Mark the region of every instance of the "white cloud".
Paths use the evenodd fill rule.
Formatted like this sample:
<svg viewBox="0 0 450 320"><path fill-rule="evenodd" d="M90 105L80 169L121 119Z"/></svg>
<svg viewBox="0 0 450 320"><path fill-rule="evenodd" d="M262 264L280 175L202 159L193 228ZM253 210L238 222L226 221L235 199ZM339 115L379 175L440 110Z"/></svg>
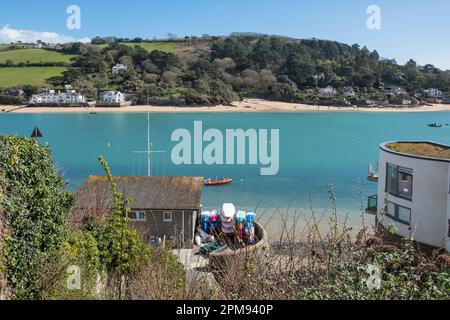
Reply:
<svg viewBox="0 0 450 320"><path fill-rule="evenodd" d="M42 32L30 30L16 29L10 28L9 26L5 26L0 29L0 43L8 43L20 41L25 42L36 42L39 40L46 43L57 43L80 42L90 42L90 38L81 38L79 39L67 36L61 35L57 33L53 32Z"/></svg>

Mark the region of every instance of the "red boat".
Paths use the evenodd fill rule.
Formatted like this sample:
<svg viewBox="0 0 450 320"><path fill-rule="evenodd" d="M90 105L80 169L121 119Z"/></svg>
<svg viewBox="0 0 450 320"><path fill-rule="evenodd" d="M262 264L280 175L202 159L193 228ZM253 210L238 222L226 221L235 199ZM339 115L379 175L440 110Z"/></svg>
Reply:
<svg viewBox="0 0 450 320"><path fill-rule="evenodd" d="M220 179L209 179L205 180L205 186L212 186L223 185L231 183L233 180L234 179L227 178L224 178Z"/></svg>

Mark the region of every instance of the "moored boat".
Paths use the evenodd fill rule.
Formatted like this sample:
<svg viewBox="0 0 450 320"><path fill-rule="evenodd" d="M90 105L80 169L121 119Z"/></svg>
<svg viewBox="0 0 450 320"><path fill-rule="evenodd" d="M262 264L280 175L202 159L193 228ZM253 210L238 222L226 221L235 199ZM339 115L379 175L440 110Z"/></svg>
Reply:
<svg viewBox="0 0 450 320"><path fill-rule="evenodd" d="M223 185L231 183L233 180L234 179L227 178L224 178L220 179L208 179L204 181L205 186L212 186Z"/></svg>

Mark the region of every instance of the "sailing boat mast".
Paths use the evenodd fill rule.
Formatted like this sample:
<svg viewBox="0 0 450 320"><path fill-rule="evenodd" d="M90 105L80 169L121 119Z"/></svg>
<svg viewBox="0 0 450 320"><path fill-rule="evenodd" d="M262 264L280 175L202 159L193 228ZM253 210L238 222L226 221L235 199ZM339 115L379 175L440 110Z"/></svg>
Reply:
<svg viewBox="0 0 450 320"><path fill-rule="evenodd" d="M150 115L150 110L148 105L147 123L148 134L148 138L147 161L147 167L148 177L152 176L151 175L151 136L150 138L151 133L150 128L151 130Z"/></svg>
<svg viewBox="0 0 450 320"><path fill-rule="evenodd" d="M147 100L147 109L148 107L147 116L147 150L145 151L133 151L133 155L137 155L139 156L143 154L147 154L147 176L150 177L152 173L151 167L152 165L151 157L153 153L165 153L165 151L152 151L151 134L151 123L150 112L149 93L148 91Z"/></svg>

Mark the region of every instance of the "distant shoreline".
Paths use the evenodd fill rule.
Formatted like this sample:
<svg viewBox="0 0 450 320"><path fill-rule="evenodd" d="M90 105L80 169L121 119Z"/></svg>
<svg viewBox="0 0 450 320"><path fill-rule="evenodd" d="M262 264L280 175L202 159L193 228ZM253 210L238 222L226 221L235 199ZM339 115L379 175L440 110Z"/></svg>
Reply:
<svg viewBox="0 0 450 320"><path fill-rule="evenodd" d="M411 106L385 107L354 107L318 106L302 104L270 101L251 99L233 103L233 106L226 106L222 105L214 106L196 106L192 107L162 106L133 106L118 108L95 108L73 107L36 107L14 106L0 106L0 111L4 110L9 113L20 114L38 114L81 113L88 113L92 112L101 113L141 113L149 111L152 113L259 113L289 113L312 112L439 112L450 111L450 105L440 104L436 104L412 107Z"/></svg>

